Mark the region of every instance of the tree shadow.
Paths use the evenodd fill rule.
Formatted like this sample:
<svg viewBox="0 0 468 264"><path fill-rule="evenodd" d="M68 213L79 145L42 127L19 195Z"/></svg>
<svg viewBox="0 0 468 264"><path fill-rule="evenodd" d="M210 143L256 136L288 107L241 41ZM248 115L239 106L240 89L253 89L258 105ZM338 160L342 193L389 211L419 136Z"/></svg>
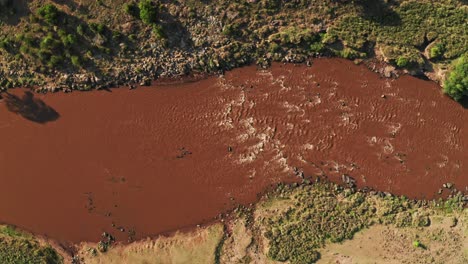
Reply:
<svg viewBox="0 0 468 264"><path fill-rule="evenodd" d="M30 12L28 5L28 1L26 0L0 0L0 22L3 22L9 25L17 25L22 17L28 15Z"/></svg>
<svg viewBox="0 0 468 264"><path fill-rule="evenodd" d="M468 109L468 96L464 96L459 102L462 106L463 108Z"/></svg>
<svg viewBox="0 0 468 264"><path fill-rule="evenodd" d="M376 0L360 0L356 3L362 7L362 16L363 18L380 24L384 26L396 26L401 24L401 19L398 13L394 11L391 7L392 1Z"/></svg>
<svg viewBox="0 0 468 264"><path fill-rule="evenodd" d="M43 124L48 122L57 120L60 116L58 112L51 107L45 104L41 99L35 98L33 92L27 91L21 97L8 93L7 92L4 98L7 109L12 112L20 115L26 119L34 122Z"/></svg>
<svg viewBox="0 0 468 264"><path fill-rule="evenodd" d="M159 23L163 28L165 32L167 39L169 47L177 47L183 50L189 51L193 48L194 44L190 33L187 29L177 18L172 15L164 8L160 10L159 17L160 20Z"/></svg>

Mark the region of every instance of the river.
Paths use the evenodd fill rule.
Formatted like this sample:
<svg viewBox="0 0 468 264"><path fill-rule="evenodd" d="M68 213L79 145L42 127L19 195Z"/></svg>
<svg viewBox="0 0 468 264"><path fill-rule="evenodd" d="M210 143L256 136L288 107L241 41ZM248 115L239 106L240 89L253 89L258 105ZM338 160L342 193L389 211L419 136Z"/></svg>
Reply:
<svg viewBox="0 0 468 264"><path fill-rule="evenodd" d="M468 187L468 111L442 94L435 83L408 76L392 79L382 78L365 67L342 59L316 59L312 66L273 64L270 70L258 70L253 66L236 69L220 77L216 76L194 82L155 85L131 90L120 88L100 91L47 94L32 94L23 89L14 89L0 101L0 221L63 242L98 241L103 231L110 232L124 242L128 236L138 239L204 223L237 205L255 202L259 194L274 183L298 181L302 174L306 177L327 176L331 181L341 182L343 175L351 176L359 187L368 187L414 198L436 198L443 183L452 182L460 191Z"/></svg>

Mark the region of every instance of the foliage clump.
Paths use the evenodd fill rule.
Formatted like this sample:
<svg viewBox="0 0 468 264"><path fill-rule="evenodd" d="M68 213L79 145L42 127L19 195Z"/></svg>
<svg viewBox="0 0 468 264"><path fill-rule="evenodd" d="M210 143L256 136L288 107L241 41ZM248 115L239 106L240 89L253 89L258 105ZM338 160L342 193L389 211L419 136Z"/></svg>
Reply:
<svg viewBox="0 0 468 264"><path fill-rule="evenodd" d="M57 7L55 5L51 4L47 4L41 7L37 10L37 14L44 19L47 23L52 24L56 24L58 23L59 11Z"/></svg>
<svg viewBox="0 0 468 264"><path fill-rule="evenodd" d="M158 8L156 4L156 3L151 0L141 0L138 5L139 9L139 16L142 21L146 24L147 24L151 25L156 23L157 22Z"/></svg>
<svg viewBox="0 0 468 264"><path fill-rule="evenodd" d="M457 101L462 99L463 97L468 96L468 53L465 54L456 61L451 72L450 73L444 84L444 92L450 96Z"/></svg>
<svg viewBox="0 0 468 264"><path fill-rule="evenodd" d="M430 49L429 56L432 59L438 59L442 57L445 51L445 47L441 44L439 43L435 45Z"/></svg>
<svg viewBox="0 0 468 264"><path fill-rule="evenodd" d="M5 264L15 264L19 263L38 264L59 264L63 263L63 259L54 249L49 246L42 246L32 238L17 231L11 227L0 227L0 263Z"/></svg>

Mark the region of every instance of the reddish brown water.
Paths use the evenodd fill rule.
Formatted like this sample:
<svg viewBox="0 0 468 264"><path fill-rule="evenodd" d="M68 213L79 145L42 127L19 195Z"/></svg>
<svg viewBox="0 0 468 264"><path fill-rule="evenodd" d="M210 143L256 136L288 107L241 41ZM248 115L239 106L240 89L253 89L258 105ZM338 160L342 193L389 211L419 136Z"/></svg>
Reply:
<svg viewBox="0 0 468 264"><path fill-rule="evenodd" d="M102 231L109 231L122 240L127 236L127 230L134 229L138 238L194 225L209 219L239 203L254 202L258 193L273 183L296 180L293 167L301 168L306 176L323 174L336 181L345 173L356 179L358 185L419 198L433 198L443 183L450 182L463 191L468 184L468 111L439 92L439 87L433 83L405 76L397 80L383 79L365 68L343 60L320 59L311 67L277 64L267 71L258 71L253 67L238 69L225 75L191 83L137 89L133 91L118 89L85 93L34 95L24 94L24 90L16 90L0 102L0 220L63 241L97 241ZM125 233L116 230L121 226L125 228Z"/></svg>

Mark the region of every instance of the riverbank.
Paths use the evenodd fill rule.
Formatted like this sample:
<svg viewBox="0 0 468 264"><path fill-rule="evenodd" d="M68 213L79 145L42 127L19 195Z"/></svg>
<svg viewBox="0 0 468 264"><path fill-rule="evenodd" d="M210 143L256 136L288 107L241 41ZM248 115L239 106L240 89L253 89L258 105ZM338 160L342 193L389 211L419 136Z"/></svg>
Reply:
<svg viewBox="0 0 468 264"><path fill-rule="evenodd" d="M467 231L467 211L460 206L460 197L443 202L410 201L404 198L367 194L328 183L315 183L311 185L307 184L300 185L281 185L262 198L260 202L250 209L240 209L228 214L224 226L217 224L198 228L192 232L138 242L127 246L119 245L104 253L94 250L96 244L85 243L80 245L78 256L86 263L109 263L123 257L127 261L153 261L159 263L155 258L165 258L165 262L184 263L184 259L198 259L202 255L204 260L196 263L279 263L286 261L293 263L334 263L338 261L367 261L371 256L359 252L372 248L367 244L372 243L374 261L392 259L399 263L423 259L437 263L464 263L468 257L466 246L468 242ZM379 244L384 238L378 232L392 234L392 239ZM357 247L355 252L344 250L346 243ZM401 250L391 252L387 250L390 245ZM196 236L198 243L190 244Z"/></svg>
<svg viewBox="0 0 468 264"><path fill-rule="evenodd" d="M208 4L191 0L177 1L153 1L155 17L149 22L141 19L137 3L130 5L123 1L96 1L88 0L55 2L43 0L39 1L13 1L1 14L0 52L1 56L0 85L2 89L24 86L38 87L40 92L103 89L120 86L149 85L152 80L160 78L177 78L190 74L220 73L237 67L255 63L261 67L267 67L273 62L307 63L313 57L336 56L358 61L380 62L372 64L375 70L388 77L403 73L426 76L438 82L442 81L451 62L466 52L467 34L462 30L468 22L466 16L466 6L460 1L450 0L434 2L398 0L392 1L313 1L287 2L267 0L251 1L216 1ZM54 4L47 10L41 8L47 4Z"/></svg>
<svg viewBox="0 0 468 264"><path fill-rule="evenodd" d="M367 263L371 260L378 263L425 262L462 264L468 260L467 243L468 245L468 213L460 196L445 200L432 201L410 200L406 198L361 191L324 182L305 182L301 184L286 185L281 184L263 196L255 206L249 208L241 207L224 215L220 222L195 227L191 230L158 237L145 239L128 244L113 241L111 234L103 234L101 243L86 242L69 246L65 250L57 244L53 244L53 248L58 251L57 257L49 258L49 263L129 263L145 262L152 263L280 263L286 261L290 263ZM8 254L28 258L33 252L12 251ZM10 232L2 232L2 236L23 234L19 231L9 228ZM34 244L36 239L23 233L24 240ZM44 240L39 239L43 246L48 247ZM0 259L5 256L0 250Z"/></svg>

